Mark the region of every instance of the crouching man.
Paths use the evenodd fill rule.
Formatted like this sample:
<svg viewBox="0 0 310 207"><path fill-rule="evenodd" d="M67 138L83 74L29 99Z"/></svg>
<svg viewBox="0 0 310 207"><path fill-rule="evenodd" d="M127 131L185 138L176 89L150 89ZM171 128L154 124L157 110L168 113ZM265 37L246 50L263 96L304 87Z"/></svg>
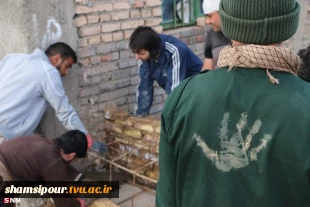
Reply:
<svg viewBox="0 0 310 207"><path fill-rule="evenodd" d="M70 163L86 156L87 150L87 139L85 133L78 130L72 130L67 132L55 139L49 139L43 138L37 135L17 138L3 142L0 146L0 183L3 181L61 181L72 180L80 174L70 165ZM85 203L84 200L77 198L53 198L56 206L84 207Z"/></svg>

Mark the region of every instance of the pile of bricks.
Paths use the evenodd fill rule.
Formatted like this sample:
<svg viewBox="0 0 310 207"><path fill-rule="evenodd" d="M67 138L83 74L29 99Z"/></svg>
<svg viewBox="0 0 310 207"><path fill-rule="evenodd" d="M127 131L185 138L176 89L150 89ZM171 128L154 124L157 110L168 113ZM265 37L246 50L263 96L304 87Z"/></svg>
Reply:
<svg viewBox="0 0 310 207"><path fill-rule="evenodd" d="M160 132L160 119L154 117L140 118L129 116L127 111L122 110L109 106L105 107L105 118L106 142L109 148L109 152L108 156L110 160L120 157L122 157L116 161L116 163L140 174L156 180L158 179L159 170L158 163L158 148Z"/></svg>

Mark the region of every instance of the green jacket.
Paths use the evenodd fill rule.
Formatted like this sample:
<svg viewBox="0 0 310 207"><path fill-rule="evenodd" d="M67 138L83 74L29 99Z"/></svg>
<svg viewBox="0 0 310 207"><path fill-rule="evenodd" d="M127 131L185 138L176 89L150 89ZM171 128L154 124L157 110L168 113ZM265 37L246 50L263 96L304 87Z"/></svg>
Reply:
<svg viewBox="0 0 310 207"><path fill-rule="evenodd" d="M203 72L182 82L169 96L162 113L162 121L159 154L160 175L157 186L156 207L287 207L303 207L310 206L309 178L310 174L310 84L292 74L272 71L272 75L280 80L280 85L274 85L267 79L266 70L258 69L237 68L231 71L225 68L207 72Z"/></svg>

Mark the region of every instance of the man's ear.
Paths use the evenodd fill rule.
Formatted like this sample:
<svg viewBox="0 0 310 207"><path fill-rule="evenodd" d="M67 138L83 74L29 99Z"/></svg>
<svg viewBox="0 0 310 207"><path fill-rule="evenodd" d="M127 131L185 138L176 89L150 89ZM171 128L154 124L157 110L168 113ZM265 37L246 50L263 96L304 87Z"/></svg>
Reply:
<svg viewBox="0 0 310 207"><path fill-rule="evenodd" d="M67 157L70 159L68 160L72 160L76 157L76 153L69 153L71 154L67 154Z"/></svg>
<svg viewBox="0 0 310 207"><path fill-rule="evenodd" d="M60 54L55 54L57 55L51 56L49 57L50 61L54 67L60 62L61 62L62 58L61 58Z"/></svg>

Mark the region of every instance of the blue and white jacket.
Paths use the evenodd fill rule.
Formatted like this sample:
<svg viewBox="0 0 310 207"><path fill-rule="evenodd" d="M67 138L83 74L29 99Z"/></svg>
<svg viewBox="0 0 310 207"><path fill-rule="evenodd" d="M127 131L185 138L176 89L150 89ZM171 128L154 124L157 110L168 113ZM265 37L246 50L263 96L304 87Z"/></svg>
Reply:
<svg viewBox="0 0 310 207"><path fill-rule="evenodd" d="M187 45L178 39L168 35L158 34L162 42L162 46L158 61L139 61L138 64L139 69L140 81L137 94L138 100L137 102L138 108L135 113L138 115L148 115L153 101L153 84L155 79L161 88L163 88L168 95L181 81L201 71L203 63L192 51Z"/></svg>
<svg viewBox="0 0 310 207"><path fill-rule="evenodd" d="M61 122L68 130L77 129L87 134L87 132L76 112L70 104L65 92L59 71L54 67L53 67L48 58L43 51L38 49L30 55L24 54L11 54L6 56L0 63L0 136L3 136L9 139L21 136L31 135L39 123L47 107L48 101L54 109L58 118Z"/></svg>

